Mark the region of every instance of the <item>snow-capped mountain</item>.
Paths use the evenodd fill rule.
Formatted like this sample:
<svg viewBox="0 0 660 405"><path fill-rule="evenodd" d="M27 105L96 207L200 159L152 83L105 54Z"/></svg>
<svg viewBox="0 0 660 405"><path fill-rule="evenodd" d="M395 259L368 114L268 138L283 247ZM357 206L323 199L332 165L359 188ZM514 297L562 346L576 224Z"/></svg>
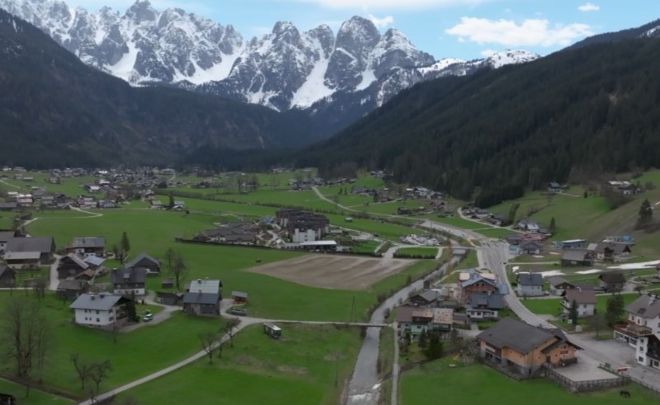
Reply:
<svg viewBox="0 0 660 405"><path fill-rule="evenodd" d="M154 83L173 83L184 80L198 85L213 80L221 80L228 76L236 59L244 49L243 37L231 26L223 26L178 9L168 9L162 12L155 10L148 1L138 0L123 14L106 7L93 14L82 8L72 8L62 1L52 0L0 0L0 7L40 28L86 63L123 79L135 85Z"/></svg>
<svg viewBox="0 0 660 405"><path fill-rule="evenodd" d="M417 49L404 34L394 29L381 33L370 19L354 17L343 23L336 34L326 24L303 33L289 22L277 22L270 34L246 41L231 25L224 26L177 8L158 11L146 0L138 0L123 13L104 7L94 14L82 8L73 8L59 0L0 0L1 7L37 26L86 63L125 80L134 85L168 84L262 105L281 111L295 108L316 111L334 103L357 104L364 106L359 110L366 112L381 105L402 90L422 81L449 75L466 75L485 67L498 68L504 65L529 61L538 56L519 51L494 54L484 59L466 62L454 59L436 60L430 55ZM331 108L341 110L346 106L340 105Z"/></svg>

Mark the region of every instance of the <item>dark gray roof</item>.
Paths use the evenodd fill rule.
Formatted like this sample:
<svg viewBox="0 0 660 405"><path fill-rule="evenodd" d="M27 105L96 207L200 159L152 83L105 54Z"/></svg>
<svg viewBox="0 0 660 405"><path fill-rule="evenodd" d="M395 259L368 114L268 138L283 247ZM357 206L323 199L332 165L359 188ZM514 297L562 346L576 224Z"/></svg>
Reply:
<svg viewBox="0 0 660 405"><path fill-rule="evenodd" d="M183 301L184 304L194 304L213 305L217 304L220 300L220 293L202 293L196 292L190 293L190 292L185 294Z"/></svg>
<svg viewBox="0 0 660 405"><path fill-rule="evenodd" d="M587 258L588 252L586 249L570 249L572 250L567 250L563 251L562 256L562 260L575 261L583 261Z"/></svg>
<svg viewBox="0 0 660 405"><path fill-rule="evenodd" d="M484 294L478 293L476 294L471 294L468 299L468 305L473 308L481 307L485 307L491 309L502 309L506 307L504 296L500 294Z"/></svg>
<svg viewBox="0 0 660 405"><path fill-rule="evenodd" d="M145 253L141 253L132 260L126 263L125 266L126 268L130 268L134 267L140 262L143 260L146 260L158 266L160 266L160 262L156 259L150 256Z"/></svg>
<svg viewBox="0 0 660 405"><path fill-rule="evenodd" d="M247 292L239 291L232 291L232 297L244 298L248 298L248 294Z"/></svg>
<svg viewBox="0 0 660 405"><path fill-rule="evenodd" d="M421 292L410 298L419 297L428 302L432 302L437 300L441 295L439 291L429 290L425 290Z"/></svg>
<svg viewBox="0 0 660 405"><path fill-rule="evenodd" d="M48 253L52 253L53 249L53 237L30 237L28 238L12 238L7 241L6 252L33 252Z"/></svg>
<svg viewBox="0 0 660 405"><path fill-rule="evenodd" d="M519 273L518 275L517 282L519 285L526 286L543 286L543 276L539 273Z"/></svg>
<svg viewBox="0 0 660 405"><path fill-rule="evenodd" d="M643 318L652 319L660 316L660 298L656 296L647 295L643 295L638 298L627 306L626 307L627 311Z"/></svg>
<svg viewBox="0 0 660 405"><path fill-rule="evenodd" d="M105 248L105 239L101 237L78 237L73 239L72 248Z"/></svg>
<svg viewBox="0 0 660 405"><path fill-rule="evenodd" d="M126 268L119 270L113 270L111 274L112 282L114 284L123 284L127 283L134 284L144 284L146 277L146 270L142 269L134 269Z"/></svg>
<svg viewBox="0 0 660 405"><path fill-rule="evenodd" d="M102 310L108 310L121 301L123 297L119 295L105 294L91 295L93 294L81 294L70 306L71 309L79 309Z"/></svg>
<svg viewBox="0 0 660 405"><path fill-rule="evenodd" d="M554 287L558 286L562 284L568 284L573 285L573 284L563 277L559 276L553 276L548 278L548 282Z"/></svg>
<svg viewBox="0 0 660 405"><path fill-rule="evenodd" d="M477 338L496 348L501 348L505 347L510 348L522 354L526 354L553 338L555 336L551 331L535 327L518 320L510 318L504 318L498 322L492 327L479 334Z"/></svg>
<svg viewBox="0 0 660 405"><path fill-rule="evenodd" d="M596 304L596 296L594 290L584 290L578 288L566 290L564 294L564 299L569 302L575 301L577 305L582 304Z"/></svg>

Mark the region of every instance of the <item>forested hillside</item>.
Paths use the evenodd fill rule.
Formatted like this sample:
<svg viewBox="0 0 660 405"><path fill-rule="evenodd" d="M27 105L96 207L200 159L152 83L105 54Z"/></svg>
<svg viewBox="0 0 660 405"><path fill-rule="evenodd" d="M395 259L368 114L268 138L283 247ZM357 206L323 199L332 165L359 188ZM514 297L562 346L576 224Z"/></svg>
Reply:
<svg viewBox="0 0 660 405"><path fill-rule="evenodd" d="M88 165L147 164L169 165L185 160L188 154L209 148L226 151L291 147L310 142L306 118L299 111L281 114L266 108L170 88L132 88L127 83L87 66L35 27L0 9L0 133L1 137L0 162L41 168Z"/></svg>
<svg viewBox="0 0 660 405"><path fill-rule="evenodd" d="M526 188L539 188L551 180L566 181L576 170L584 173L617 172L660 165L660 39L639 39L617 43L599 44L560 52L528 64L484 72L469 78L447 78L421 84L403 93L338 136L301 153L298 159L299 165L320 165L324 171L350 161L364 167L392 169L397 180L431 186L464 199L475 198L480 205L487 206L506 199L520 196Z"/></svg>

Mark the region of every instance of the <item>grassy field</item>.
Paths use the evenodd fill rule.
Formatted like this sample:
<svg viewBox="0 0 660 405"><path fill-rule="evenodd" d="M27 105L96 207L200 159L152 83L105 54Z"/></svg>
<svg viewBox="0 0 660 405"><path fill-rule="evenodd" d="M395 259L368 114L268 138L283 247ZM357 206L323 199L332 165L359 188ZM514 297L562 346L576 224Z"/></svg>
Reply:
<svg viewBox="0 0 660 405"><path fill-rule="evenodd" d="M25 397L25 388L8 380L0 379L0 393L12 395L16 398L18 404L29 404L36 405L53 404L57 405L62 404L73 404L74 402L67 399L44 392L37 389L31 389L28 397Z"/></svg>
<svg viewBox="0 0 660 405"><path fill-rule="evenodd" d="M470 405L484 403L515 405L553 405L557 404L570 405L618 405L623 403L633 405L651 404L660 401L660 397L636 385L629 385L624 388L632 394L631 398L622 400L617 389L585 394L573 394L546 379L541 379L519 382L509 378L486 366L480 365L463 366L459 364L454 368L449 368L450 360L444 359L427 364L412 371L406 372L401 376L400 397L402 405L420 404L429 402L429 398L442 398L443 403L455 405Z"/></svg>
<svg viewBox="0 0 660 405"><path fill-rule="evenodd" d="M431 259L435 258L438 253L438 248L432 247L403 247L405 248L400 248L395 252L395 257L408 258L420 258Z"/></svg>
<svg viewBox="0 0 660 405"><path fill-rule="evenodd" d="M122 394L121 398L133 398L143 404L176 403L253 404L338 404L341 390L349 377L360 345L359 329L323 326L281 325L283 329L282 340L273 340L265 335L260 326L250 327L236 336L233 349L226 344L222 352L222 358L216 358L211 365L206 358L186 368Z"/></svg>
<svg viewBox="0 0 660 405"><path fill-rule="evenodd" d="M435 217L434 221L451 226L458 228L466 229L471 230L488 228L488 226L486 225L471 221L458 217Z"/></svg>
<svg viewBox="0 0 660 405"><path fill-rule="evenodd" d="M52 346L48 353L43 377L46 384L74 394L79 394L79 383L69 358L72 353L79 353L82 359L89 361L110 360L114 369L108 379L103 385L105 389L131 381L149 373L165 367L200 350L196 336L203 332L218 330L219 320L194 318L179 314L162 324L146 327L127 334L120 334L115 344L111 333L77 326L72 323L72 313L68 308L68 304L49 294L43 301L43 310L50 322ZM8 292L0 293L0 307L5 305L11 297ZM5 362L0 368L3 373L11 373L11 364ZM0 317L5 315L0 311Z"/></svg>
<svg viewBox="0 0 660 405"><path fill-rule="evenodd" d="M520 301L532 312L536 314L543 314L558 315L560 312L560 298L555 299L524 299ZM605 314L606 309L606 303L610 295L598 295L597 297L596 312ZM632 294L622 294L626 305L630 303L640 296L636 293Z"/></svg>
<svg viewBox="0 0 660 405"><path fill-rule="evenodd" d="M468 250L467 254L463 260L456 266L456 269L470 269L478 267L479 265L477 254L475 250Z"/></svg>
<svg viewBox="0 0 660 405"><path fill-rule="evenodd" d="M366 318L368 310L375 302L378 294L403 286L408 276L415 277L427 269L416 265L375 285L368 291L356 292L306 287L272 277L251 273L244 270L256 265L298 257L300 253L275 250L220 246L210 246L175 243L174 238L178 236L190 236L200 230L210 227L216 218L214 214L206 213L189 215L153 210L122 209L103 212L103 217L87 217L79 213L63 212L39 213L39 219L30 226L30 232L35 235L55 235L57 245L61 247L69 243L74 236L105 236L109 244L118 243L122 232L126 231L131 242L131 256L144 252L163 258L166 248L171 247L182 253L188 266L188 280L207 277L222 279L227 291L235 290L248 291L250 295L250 309L252 315L278 319L325 320L346 320L350 315L353 297L355 297L357 314L360 319ZM401 226L364 220L358 223L363 226L372 226L384 233L396 232L407 233L409 229ZM148 279L148 288L160 290L160 280L168 274Z"/></svg>

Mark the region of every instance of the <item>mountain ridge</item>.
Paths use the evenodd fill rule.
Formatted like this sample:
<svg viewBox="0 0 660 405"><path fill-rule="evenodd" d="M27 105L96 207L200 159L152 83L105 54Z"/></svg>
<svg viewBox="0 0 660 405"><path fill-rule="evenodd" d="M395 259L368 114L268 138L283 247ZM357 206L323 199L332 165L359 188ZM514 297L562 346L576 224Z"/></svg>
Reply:
<svg viewBox="0 0 660 405"><path fill-rule="evenodd" d="M298 112L278 113L262 106L244 104L214 96L193 93L178 89L161 87L132 88L124 81L87 66L34 26L0 9L0 90L4 94L0 101L0 132L6 135L0 153L0 161L32 167L38 165L47 166L111 164L138 162L149 164L177 163L195 151L206 148L226 150L273 149L293 147L310 142L306 117Z"/></svg>
<svg viewBox="0 0 660 405"><path fill-rule="evenodd" d="M433 56L416 48L404 34L393 28L381 33L369 19L356 16L344 22L336 33L326 24L307 31L301 31L291 23L282 21L275 23L271 33L247 40L232 25L223 25L176 8L158 11L146 0L138 0L123 13L105 7L93 14L80 7L74 8L59 0L0 0L0 6L40 28L87 64L125 80L134 85L164 85L231 98L238 101L263 105L279 111L294 109L307 110L316 124L317 132L324 136L349 124L352 120L344 120L331 125L324 117L331 117L338 111L357 110L353 115L358 118L383 104L398 92L419 82L447 75L470 74L480 68L497 68L510 63L524 63L539 56L518 51L519 58L500 58L500 62L494 62L497 56L467 62L456 60L454 66L441 69Z"/></svg>

